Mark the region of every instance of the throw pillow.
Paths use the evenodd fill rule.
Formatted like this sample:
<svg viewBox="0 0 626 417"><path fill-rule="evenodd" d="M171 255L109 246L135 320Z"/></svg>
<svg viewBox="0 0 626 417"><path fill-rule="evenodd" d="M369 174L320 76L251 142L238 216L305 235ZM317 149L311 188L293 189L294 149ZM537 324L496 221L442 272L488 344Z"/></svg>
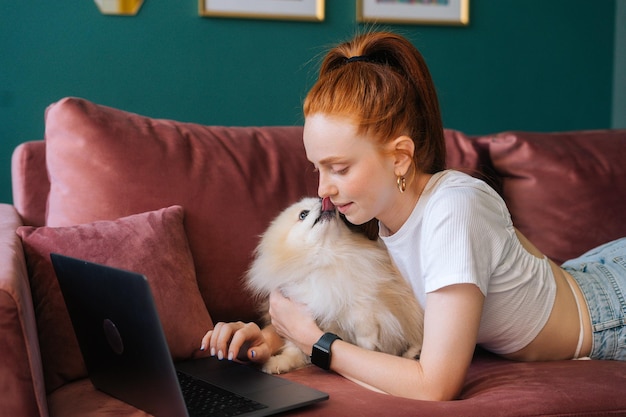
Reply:
<svg viewBox="0 0 626 417"><path fill-rule="evenodd" d="M597 130L579 132L549 133L507 132L492 137L489 148L494 167L502 177L502 191L512 216L514 224L543 252L559 264L603 243L626 236L626 223L623 216L626 211L626 130Z"/></svg>
<svg viewBox="0 0 626 417"><path fill-rule="evenodd" d="M202 336L213 325L197 286L193 262L183 224L183 208L178 206L171 207L118 219L58 228L46 227L37 228L28 226L20 227L17 232L22 239L28 267L33 300L36 316L47 392L51 392L68 382L86 376L86 371L65 305L50 259L50 251L144 274L148 279L171 353L175 360L188 359L198 350Z"/></svg>

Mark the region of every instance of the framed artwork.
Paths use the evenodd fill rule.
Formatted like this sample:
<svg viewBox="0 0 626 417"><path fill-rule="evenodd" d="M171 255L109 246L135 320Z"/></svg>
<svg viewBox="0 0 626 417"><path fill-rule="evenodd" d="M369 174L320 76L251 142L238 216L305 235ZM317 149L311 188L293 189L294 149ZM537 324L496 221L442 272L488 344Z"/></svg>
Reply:
<svg viewBox="0 0 626 417"><path fill-rule="evenodd" d="M128 16L137 14L143 3L143 0L94 0L98 8L102 14L113 15L126 15Z"/></svg>
<svg viewBox="0 0 626 417"><path fill-rule="evenodd" d="M357 0L357 20L361 22L390 23L421 24L442 25L469 25L469 0Z"/></svg>
<svg viewBox="0 0 626 417"><path fill-rule="evenodd" d="M325 12L324 7L324 0L199 0L199 12L200 16L215 17L265 19L297 20L312 21L323 21Z"/></svg>

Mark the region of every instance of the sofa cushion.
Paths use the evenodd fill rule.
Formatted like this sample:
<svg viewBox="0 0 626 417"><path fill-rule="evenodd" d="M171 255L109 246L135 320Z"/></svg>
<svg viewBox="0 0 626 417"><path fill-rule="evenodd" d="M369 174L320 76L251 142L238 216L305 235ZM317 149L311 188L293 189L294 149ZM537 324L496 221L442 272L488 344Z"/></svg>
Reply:
<svg viewBox="0 0 626 417"><path fill-rule="evenodd" d="M371 391L333 372L327 372L315 366L309 366L279 376L330 393L330 400L288 413L288 416L326 417L331 416L417 416L440 417L456 416L471 417L499 416L504 417L535 416L623 416L626 410L626 397L622 394L626 388L624 373L626 363L610 361L572 361L518 362L506 360L478 349L470 368L459 399L455 401L427 401L402 398ZM65 386L49 396L50 415L73 417L91 416L144 417L145 413L140 412L125 404L98 391L85 379ZM80 404L73 404L75 398L81 398Z"/></svg>
<svg viewBox="0 0 626 417"><path fill-rule="evenodd" d="M186 215L185 225L196 267L199 287L214 320L247 320L255 318L257 314L250 296L242 292L242 278L249 264L259 236L282 209L306 195L317 195L317 177L304 152L301 127L226 128L154 119L94 104L82 99L66 98L47 109L45 134L47 163L51 185L48 203L47 226L63 226L106 219L112 219L176 204L184 206Z"/></svg>
<svg viewBox="0 0 626 417"><path fill-rule="evenodd" d="M444 134L446 146L446 168L460 171L481 179L485 181L497 191L501 193L501 183L491 163L489 152L489 146L492 139L479 136L469 136L459 131L451 129L445 129Z"/></svg>
<svg viewBox="0 0 626 417"><path fill-rule="evenodd" d="M551 133L506 132L492 137L489 147L493 165L502 179L502 192L511 213L514 224L541 250L549 257L560 263L580 255L586 251L603 243L626 236L626 223L624 219L626 206L626 130L598 130L577 132Z"/></svg>
<svg viewBox="0 0 626 417"><path fill-rule="evenodd" d="M172 356L176 359L187 359L194 356L199 347L202 336L212 326L212 322L198 290L192 258L183 226L183 209L179 205L167 208L110 221L103 221L60 228L26 226L18 228L17 232L22 238L30 279L32 294L36 316L47 392L51 392L65 383L86 375L86 371L58 283L50 259L50 251L144 274L149 281Z"/></svg>

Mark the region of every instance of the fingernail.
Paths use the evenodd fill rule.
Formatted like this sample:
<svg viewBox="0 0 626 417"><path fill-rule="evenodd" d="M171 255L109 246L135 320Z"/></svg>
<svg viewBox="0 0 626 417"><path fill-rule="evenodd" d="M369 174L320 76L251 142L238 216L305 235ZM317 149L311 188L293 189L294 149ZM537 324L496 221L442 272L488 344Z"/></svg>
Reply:
<svg viewBox="0 0 626 417"><path fill-rule="evenodd" d="M202 345L200 348L200 351L204 351L205 350L205 346Z"/></svg>
<svg viewBox="0 0 626 417"><path fill-rule="evenodd" d="M253 349L250 354L251 356L251 358L255 358L256 357L256 353Z"/></svg>
<svg viewBox="0 0 626 417"><path fill-rule="evenodd" d="M217 356L219 360L223 360L224 356L222 351L220 349L217 354Z"/></svg>
<svg viewBox="0 0 626 417"><path fill-rule="evenodd" d="M210 355L214 357L216 355L215 348L211 348L210 353Z"/></svg>
<svg viewBox="0 0 626 417"><path fill-rule="evenodd" d="M228 360L231 361L233 360L234 356L233 352L231 350L228 354Z"/></svg>

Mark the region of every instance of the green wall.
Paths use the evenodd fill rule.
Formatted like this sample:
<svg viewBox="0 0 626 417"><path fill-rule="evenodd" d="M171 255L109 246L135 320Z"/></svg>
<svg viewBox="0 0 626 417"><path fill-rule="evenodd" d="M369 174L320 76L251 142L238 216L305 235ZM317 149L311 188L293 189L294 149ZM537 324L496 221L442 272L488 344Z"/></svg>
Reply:
<svg viewBox="0 0 626 417"><path fill-rule="evenodd" d="M326 0L326 18L324 23L202 18L197 15L197 0L147 0L136 17L102 16L92 1L28 1L0 0L0 202L11 202L10 155L17 143L42 138L45 106L65 96L78 96L107 105L155 117L210 124L237 125L301 125L300 102L315 78L318 60L327 46L351 36L357 29L354 0ZM544 131L603 128L611 127L616 9L616 0L591 1L583 0L470 0L470 27L395 25L387 26L408 36L422 51L429 64L439 92L446 126L474 134L514 129Z"/></svg>
<svg viewBox="0 0 626 417"><path fill-rule="evenodd" d="M622 128L626 129L626 0L618 0L616 6L615 37L615 52L614 56L613 85L612 122L612 128Z"/></svg>

